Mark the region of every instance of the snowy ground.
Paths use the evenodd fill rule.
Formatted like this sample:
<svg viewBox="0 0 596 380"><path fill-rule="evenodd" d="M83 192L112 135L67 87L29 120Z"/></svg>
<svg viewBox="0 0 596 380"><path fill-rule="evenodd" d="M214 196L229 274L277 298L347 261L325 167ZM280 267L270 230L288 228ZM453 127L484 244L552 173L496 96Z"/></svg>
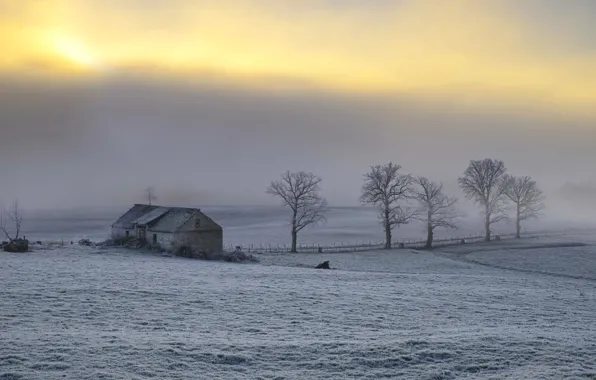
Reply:
<svg viewBox="0 0 596 380"><path fill-rule="evenodd" d="M590 235L561 238L450 247L440 252L408 251L332 254L260 255L261 264L226 264L78 247L25 254L0 254L0 379L382 379L596 379L596 248ZM326 271L305 268L327 260L338 270Z"/></svg>

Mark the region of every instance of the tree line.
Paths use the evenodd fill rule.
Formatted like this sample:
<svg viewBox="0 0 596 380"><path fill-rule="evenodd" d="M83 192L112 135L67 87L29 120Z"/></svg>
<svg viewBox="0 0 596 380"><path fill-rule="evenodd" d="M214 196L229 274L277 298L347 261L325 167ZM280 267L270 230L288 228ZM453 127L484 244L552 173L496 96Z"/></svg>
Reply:
<svg viewBox="0 0 596 380"><path fill-rule="evenodd" d="M360 199L361 204L375 206L379 212L379 218L385 234L385 249L392 249L392 235L395 227L416 221L422 223L427 235L425 248L432 248L436 228L456 229L462 214L458 208L459 199L445 195L443 183L430 180L425 177L404 173L401 166L390 162L383 165L373 165L364 176ZM467 168L458 179L459 186L466 198L473 201L481 210L484 222L485 241L491 241L491 225L509 218L512 212L515 219L516 237L521 238L522 222L529 219L538 217L545 206L543 193L533 179L528 176L517 177L509 174L503 161L489 158L481 160L472 160ZM272 181L265 192L280 199L283 205L290 210L291 252L297 252L298 233L305 228L325 220L329 208L326 199L321 196L321 178L312 173L302 171L296 172L286 171L278 180Z"/></svg>

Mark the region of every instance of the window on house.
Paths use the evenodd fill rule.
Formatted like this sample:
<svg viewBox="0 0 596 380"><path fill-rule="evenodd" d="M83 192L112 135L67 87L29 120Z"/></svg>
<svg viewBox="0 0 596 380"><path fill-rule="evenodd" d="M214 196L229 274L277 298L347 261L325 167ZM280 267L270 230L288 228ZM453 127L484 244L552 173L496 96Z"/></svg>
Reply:
<svg viewBox="0 0 596 380"><path fill-rule="evenodd" d="M125 236L128 237L130 236L130 231L127 230L125 233Z"/></svg>
<svg viewBox="0 0 596 380"><path fill-rule="evenodd" d="M157 244L157 234L153 234L153 244Z"/></svg>
<svg viewBox="0 0 596 380"><path fill-rule="evenodd" d="M200 218L196 218L195 221L195 228L200 228L201 226L201 222Z"/></svg>

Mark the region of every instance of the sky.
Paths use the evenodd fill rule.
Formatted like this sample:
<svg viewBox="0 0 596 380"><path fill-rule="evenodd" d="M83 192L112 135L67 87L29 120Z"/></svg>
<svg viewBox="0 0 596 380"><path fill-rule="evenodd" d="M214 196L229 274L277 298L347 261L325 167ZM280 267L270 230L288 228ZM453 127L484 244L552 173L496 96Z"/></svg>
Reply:
<svg viewBox="0 0 596 380"><path fill-rule="evenodd" d="M453 195L460 195L455 182L471 159L502 158L513 175L531 175L550 194L568 182L592 187L596 180L596 2L589 0L191 0L0 0L0 35L3 51L0 67L0 199L7 203L16 197L29 208L123 205L143 201L143 189L152 185L163 204L268 204L274 201L264 192L269 182L287 170L306 170L323 177L323 193L332 205L357 205L363 174L372 165L392 161L403 166L404 171L442 181Z"/></svg>

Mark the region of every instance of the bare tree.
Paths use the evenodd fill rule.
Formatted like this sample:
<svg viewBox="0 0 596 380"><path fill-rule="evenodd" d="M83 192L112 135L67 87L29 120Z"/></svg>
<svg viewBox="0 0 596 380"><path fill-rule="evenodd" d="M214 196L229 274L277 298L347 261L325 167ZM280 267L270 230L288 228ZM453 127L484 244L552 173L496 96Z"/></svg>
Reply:
<svg viewBox="0 0 596 380"><path fill-rule="evenodd" d="M542 192L538 187L535 181L529 176L516 177L507 175L505 179L506 186L505 190L505 194L514 205L516 218L516 238L521 238L521 222L528 219L536 218L540 215L540 211L545 208L544 201L544 196Z"/></svg>
<svg viewBox="0 0 596 380"><path fill-rule="evenodd" d="M503 161L492 159L486 159L482 160L472 160L462 177L458 178L459 185L467 198L472 200L483 207L483 213L485 221L485 241L491 241L491 225L507 218L505 214L505 194L506 184L505 180L506 172L506 168Z"/></svg>
<svg viewBox="0 0 596 380"><path fill-rule="evenodd" d="M9 241L12 242L19 239L23 220L22 214L19 208L19 203L16 199L11 206L10 210L6 210L4 206L0 206L0 229L4 234ZM10 233L11 229L14 234L14 239ZM9 231L8 225L11 223L12 227Z"/></svg>
<svg viewBox="0 0 596 380"><path fill-rule="evenodd" d="M379 207L381 222L384 228L385 234L385 249L391 249L392 245L392 230L397 226L407 223L416 216L417 210L405 207L401 202L407 201L412 195L413 178L409 174L400 174L401 166L389 162L388 164L371 166L371 170L364 175L365 179L360 200L362 204L371 204Z"/></svg>
<svg viewBox="0 0 596 380"><path fill-rule="evenodd" d="M155 189L151 186L145 189L145 194L147 198L149 206L150 205L152 205L153 201L158 199L155 193Z"/></svg>
<svg viewBox="0 0 596 380"><path fill-rule="evenodd" d="M326 212L328 211L327 202L319 193L322 179L314 174L301 171L299 172L292 172L288 171L282 175L280 179L271 183L266 192L271 195L279 198L283 201L283 205L291 209L292 213L290 225L292 241L291 252L297 252L297 239L298 233L306 227L320 222L326 220Z"/></svg>
<svg viewBox="0 0 596 380"><path fill-rule="evenodd" d="M414 191L414 197L419 203L419 212L416 218L425 224L425 228L427 233L427 238L425 247L430 249L433 246L434 234L435 229L439 227L453 229L457 229L456 221L459 215L455 207L458 201L456 198L449 197L443 193L443 184L431 181L424 177L419 177L415 179L417 187Z"/></svg>

